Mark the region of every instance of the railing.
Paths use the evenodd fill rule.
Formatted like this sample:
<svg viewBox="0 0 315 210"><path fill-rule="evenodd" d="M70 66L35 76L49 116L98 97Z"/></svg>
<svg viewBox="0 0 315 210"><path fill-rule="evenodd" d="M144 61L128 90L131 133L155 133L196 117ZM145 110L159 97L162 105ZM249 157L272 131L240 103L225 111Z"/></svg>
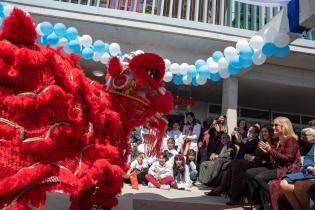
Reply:
<svg viewBox="0 0 315 210"><path fill-rule="evenodd" d="M135 12L155 15L181 19L193 21L240 28L256 31L260 29L275 15L280 11L280 7L265 7L252 5L236 2L233 0L54 0L59 1L91 6L109 8L119 10L131 11Z"/></svg>

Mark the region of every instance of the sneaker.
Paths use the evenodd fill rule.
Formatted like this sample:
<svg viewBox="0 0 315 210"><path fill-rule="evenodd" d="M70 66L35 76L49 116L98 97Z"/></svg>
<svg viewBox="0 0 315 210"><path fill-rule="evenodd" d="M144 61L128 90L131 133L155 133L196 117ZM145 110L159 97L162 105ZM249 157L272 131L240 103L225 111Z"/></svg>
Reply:
<svg viewBox="0 0 315 210"><path fill-rule="evenodd" d="M156 188L155 184L154 186L150 181L148 184L149 189L150 188Z"/></svg>
<svg viewBox="0 0 315 210"><path fill-rule="evenodd" d="M162 185L161 184L160 189L166 190L170 190L170 185Z"/></svg>

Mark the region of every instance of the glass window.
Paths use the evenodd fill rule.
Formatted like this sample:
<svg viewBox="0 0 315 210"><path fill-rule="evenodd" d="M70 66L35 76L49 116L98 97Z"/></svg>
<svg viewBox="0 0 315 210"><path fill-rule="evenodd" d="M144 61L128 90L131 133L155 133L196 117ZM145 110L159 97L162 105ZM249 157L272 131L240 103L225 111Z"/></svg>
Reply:
<svg viewBox="0 0 315 210"><path fill-rule="evenodd" d="M302 124L308 125L309 121L313 120L314 118L315 120L315 117L302 116L301 118L302 120Z"/></svg>
<svg viewBox="0 0 315 210"><path fill-rule="evenodd" d="M288 117L286 118L290 119L291 122L295 124L300 124L300 116L298 115L289 114L283 113L273 112L273 118L275 118L279 116Z"/></svg>
<svg viewBox="0 0 315 210"><path fill-rule="evenodd" d="M240 117L247 118L252 118L259 119L270 120L270 116L269 111L256 110L254 109L241 108L240 111Z"/></svg>
<svg viewBox="0 0 315 210"><path fill-rule="evenodd" d="M216 105L210 104L209 107L209 113L217 114L221 114L221 109L222 109L221 105Z"/></svg>

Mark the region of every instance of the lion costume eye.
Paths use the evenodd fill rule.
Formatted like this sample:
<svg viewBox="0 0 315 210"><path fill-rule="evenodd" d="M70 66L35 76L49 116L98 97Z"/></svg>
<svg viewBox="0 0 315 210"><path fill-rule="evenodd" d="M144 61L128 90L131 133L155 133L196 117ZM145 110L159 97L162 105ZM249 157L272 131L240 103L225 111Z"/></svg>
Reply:
<svg viewBox="0 0 315 210"><path fill-rule="evenodd" d="M113 87L116 89L122 89L128 85L131 79L126 74L122 74L114 78L113 83Z"/></svg>
<svg viewBox="0 0 315 210"><path fill-rule="evenodd" d="M150 75L152 79L156 79L158 75L157 74L157 70L155 69L146 69L146 72Z"/></svg>

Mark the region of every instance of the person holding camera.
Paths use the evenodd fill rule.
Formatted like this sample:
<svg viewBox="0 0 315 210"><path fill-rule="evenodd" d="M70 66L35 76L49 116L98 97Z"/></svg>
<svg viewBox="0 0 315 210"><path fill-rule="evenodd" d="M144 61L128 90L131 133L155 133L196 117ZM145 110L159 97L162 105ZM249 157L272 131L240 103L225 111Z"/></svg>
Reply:
<svg viewBox="0 0 315 210"><path fill-rule="evenodd" d="M239 150L239 146L243 139L245 139L247 137L247 133L248 129L247 128L247 124L245 120L244 119L240 119L237 124L237 128L236 126L231 134L232 139L232 143L236 146L237 151Z"/></svg>

